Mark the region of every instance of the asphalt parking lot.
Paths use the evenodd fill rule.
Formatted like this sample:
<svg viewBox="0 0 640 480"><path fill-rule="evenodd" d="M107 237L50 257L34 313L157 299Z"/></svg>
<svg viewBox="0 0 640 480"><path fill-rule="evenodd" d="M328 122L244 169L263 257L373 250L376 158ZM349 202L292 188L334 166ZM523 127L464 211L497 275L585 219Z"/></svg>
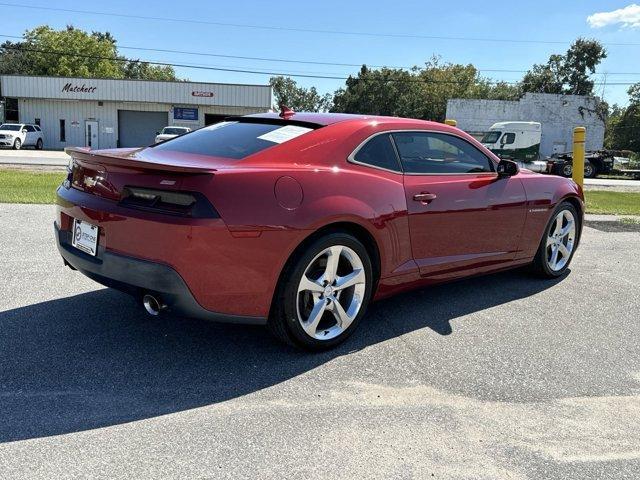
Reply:
<svg viewBox="0 0 640 480"><path fill-rule="evenodd" d="M373 305L355 337L334 351L313 355L295 351L272 340L262 328L218 325L183 319L146 317L130 297L103 288L61 265L52 237L53 206L0 205L0 478L386 478L633 479L640 477L640 232L609 233L587 227L569 275L553 282L537 280L517 270L405 294Z"/></svg>

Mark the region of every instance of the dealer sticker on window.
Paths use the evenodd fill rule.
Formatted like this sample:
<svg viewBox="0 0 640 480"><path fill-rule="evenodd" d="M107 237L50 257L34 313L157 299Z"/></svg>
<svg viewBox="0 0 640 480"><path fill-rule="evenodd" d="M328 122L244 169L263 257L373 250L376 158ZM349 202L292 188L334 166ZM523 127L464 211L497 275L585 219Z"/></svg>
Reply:
<svg viewBox="0 0 640 480"><path fill-rule="evenodd" d="M72 237L72 246L88 254L95 256L97 252L98 234L99 230L97 226L91 224L74 218Z"/></svg>
<svg viewBox="0 0 640 480"><path fill-rule="evenodd" d="M287 125L262 135L257 138L267 141L280 144L290 140L306 133L313 130L309 128L291 125Z"/></svg>

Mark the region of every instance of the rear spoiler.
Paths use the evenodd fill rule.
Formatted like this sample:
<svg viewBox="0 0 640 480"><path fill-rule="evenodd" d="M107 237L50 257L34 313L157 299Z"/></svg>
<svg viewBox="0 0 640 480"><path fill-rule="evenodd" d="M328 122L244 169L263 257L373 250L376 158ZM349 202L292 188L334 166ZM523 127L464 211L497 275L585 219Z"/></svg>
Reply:
<svg viewBox="0 0 640 480"><path fill-rule="evenodd" d="M180 161L168 162L161 159L154 161L134 156L143 149L139 149L103 150L93 151L88 147L69 147L64 150L69 156L78 161L92 164L107 165L122 167L166 172L199 174L214 173L216 169L199 162L190 163L187 161Z"/></svg>

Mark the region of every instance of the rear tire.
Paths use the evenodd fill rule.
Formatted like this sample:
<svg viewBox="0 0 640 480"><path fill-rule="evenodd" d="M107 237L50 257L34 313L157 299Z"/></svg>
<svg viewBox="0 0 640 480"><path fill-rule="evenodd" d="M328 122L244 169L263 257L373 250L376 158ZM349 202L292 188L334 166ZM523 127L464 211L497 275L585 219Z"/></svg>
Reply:
<svg viewBox="0 0 640 480"><path fill-rule="evenodd" d="M597 170L595 166L590 162L586 160L584 167L584 177L587 178L595 178L597 175Z"/></svg>
<svg viewBox="0 0 640 480"><path fill-rule="evenodd" d="M35 147L38 150L42 150L43 148L43 143L42 139L38 139L36 144Z"/></svg>
<svg viewBox="0 0 640 480"><path fill-rule="evenodd" d="M275 337L284 342L306 350L319 351L329 349L341 343L351 335L364 315L372 294L373 278L371 259L364 245L353 236L346 233L331 233L317 239L288 262L281 276L268 324L269 329Z"/></svg>
<svg viewBox="0 0 640 480"><path fill-rule="evenodd" d="M533 273L544 278L556 278L564 274L569 266L578 244L580 231L580 220L576 208L570 203L565 201L559 204L554 211L546 227L537 252L531 267Z"/></svg>

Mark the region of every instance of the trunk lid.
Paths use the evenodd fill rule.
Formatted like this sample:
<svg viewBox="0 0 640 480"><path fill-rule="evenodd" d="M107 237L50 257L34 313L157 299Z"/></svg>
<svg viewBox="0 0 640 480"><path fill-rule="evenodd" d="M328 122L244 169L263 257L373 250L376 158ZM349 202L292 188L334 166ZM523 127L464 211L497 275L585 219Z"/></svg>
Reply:
<svg viewBox="0 0 640 480"><path fill-rule="evenodd" d="M204 192L213 179L213 174L222 163L215 158L195 155L173 154L169 152L155 152L151 149L120 149L91 151L87 148L68 148L64 150L72 158L67 179L69 186L84 192L114 201L124 201L131 193L132 189L150 189L154 191L177 192L189 191Z"/></svg>

